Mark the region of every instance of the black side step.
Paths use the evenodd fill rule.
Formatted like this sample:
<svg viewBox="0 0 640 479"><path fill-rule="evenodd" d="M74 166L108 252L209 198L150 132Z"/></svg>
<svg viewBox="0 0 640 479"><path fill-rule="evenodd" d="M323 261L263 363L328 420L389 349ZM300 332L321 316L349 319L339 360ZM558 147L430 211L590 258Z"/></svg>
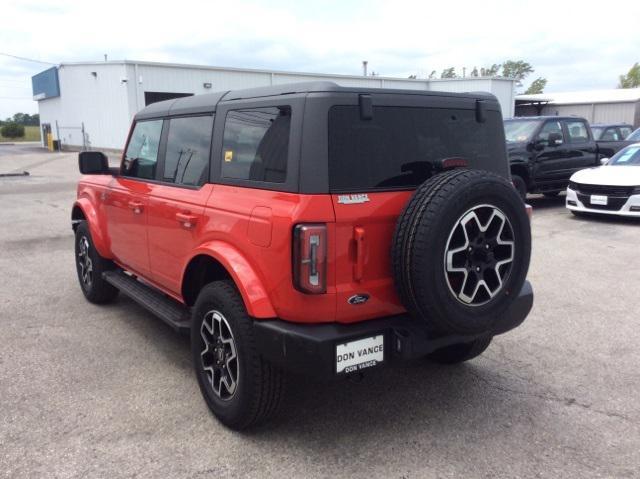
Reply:
<svg viewBox="0 0 640 479"><path fill-rule="evenodd" d="M149 286L148 286L120 270L109 271L103 272L103 278L109 283L118 289L123 293L157 316L174 329L179 332L185 332L190 330L190 315L188 309L176 301Z"/></svg>

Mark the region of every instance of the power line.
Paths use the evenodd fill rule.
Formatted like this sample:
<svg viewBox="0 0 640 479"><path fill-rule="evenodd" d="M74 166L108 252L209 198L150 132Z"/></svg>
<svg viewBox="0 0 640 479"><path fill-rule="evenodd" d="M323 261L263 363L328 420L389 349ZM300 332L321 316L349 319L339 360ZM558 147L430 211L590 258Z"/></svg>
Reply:
<svg viewBox="0 0 640 479"><path fill-rule="evenodd" d="M0 55L9 57L20 60L25 61L43 64L50 65L58 65L55 63L37 60L29 58L19 56L0 52Z"/></svg>

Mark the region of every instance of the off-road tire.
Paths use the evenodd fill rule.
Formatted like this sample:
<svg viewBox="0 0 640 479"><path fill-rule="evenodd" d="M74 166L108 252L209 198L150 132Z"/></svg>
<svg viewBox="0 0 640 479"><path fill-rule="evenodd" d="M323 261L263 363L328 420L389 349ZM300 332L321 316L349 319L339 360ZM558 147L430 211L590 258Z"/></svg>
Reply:
<svg viewBox="0 0 640 479"><path fill-rule="evenodd" d="M480 356L489 346L493 338L491 337L477 339L471 342L454 344L435 351L427 355L426 358L431 361L441 364L455 364L467 361Z"/></svg>
<svg viewBox="0 0 640 479"><path fill-rule="evenodd" d="M517 175L512 175L512 180L514 188L515 187L521 198L524 202L526 200L527 190L527 185L525 181L521 176Z"/></svg>
<svg viewBox="0 0 640 479"><path fill-rule="evenodd" d="M94 245L88 225L86 221L81 221L77 226L75 232L75 260L78 279L83 293L85 297L89 302L97 304L103 304L111 302L117 297L119 290L104 280L102 276L103 272L111 270L116 267L113 262L100 256ZM86 281L83 277L83 267L86 267L85 259L88 257L91 263L91 277L90 281ZM86 240L85 247L89 247L87 256L81 255L81 246Z"/></svg>
<svg viewBox="0 0 640 479"><path fill-rule="evenodd" d="M530 224L524 205L513 185L506 179L490 172L479 170L456 169L433 176L417 189L398 219L392 245L392 264L395 286L404 305L411 315L422 320L430 332L441 334L481 334L490 332L492 327L517 296L523 286L529 266L531 242ZM445 251L454 227L465 214L477 205L493 205L501 211L510 223L513 235L513 258L499 288L495 288L495 295L486 302L472 305L465 304L452 292L445 270Z"/></svg>
<svg viewBox="0 0 640 479"><path fill-rule="evenodd" d="M211 283L203 287L199 294L193 309L191 332L191 347L196 376L203 396L207 405L215 416L230 429L240 430L255 426L271 417L277 412L283 396L285 387L285 376L283 371L260 356L257 350L253 330L253 319L248 315L241 296L232 282L224 280ZM213 311L219 312L225 319L233 336L236 348L238 373L235 391L231 397L224 399L217 395L205 370L202 353L205 346L201 331L206 315Z"/></svg>

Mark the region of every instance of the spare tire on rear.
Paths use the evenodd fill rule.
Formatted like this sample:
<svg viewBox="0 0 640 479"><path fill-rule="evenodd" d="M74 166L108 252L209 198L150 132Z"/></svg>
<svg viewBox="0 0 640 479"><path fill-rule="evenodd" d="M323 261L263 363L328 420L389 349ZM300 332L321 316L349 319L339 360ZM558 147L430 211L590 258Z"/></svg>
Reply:
<svg viewBox="0 0 640 479"><path fill-rule="evenodd" d="M530 226L523 201L511 183L505 178L483 170L456 169L436 175L418 187L399 218L393 239L392 258L395 285L403 303L411 315L424 321L429 331L440 334L475 334L490 333L494 324L517 296L523 285L529 267L531 244Z"/></svg>

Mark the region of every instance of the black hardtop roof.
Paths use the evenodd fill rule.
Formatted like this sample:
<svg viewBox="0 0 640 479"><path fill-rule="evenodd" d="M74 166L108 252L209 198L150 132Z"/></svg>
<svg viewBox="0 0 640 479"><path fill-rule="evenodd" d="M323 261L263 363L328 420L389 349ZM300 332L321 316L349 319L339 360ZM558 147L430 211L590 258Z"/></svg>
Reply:
<svg viewBox="0 0 640 479"><path fill-rule="evenodd" d="M551 120L555 119L556 120L582 120L586 121L586 119L582 117L576 116L566 116L550 115L545 116L532 116L514 117L505 119L505 121L516 121L529 120L534 121Z"/></svg>
<svg viewBox="0 0 640 479"><path fill-rule="evenodd" d="M398 89L349 87L344 87L329 81L317 81L313 82L302 82L210 93L178 98L154 103L146 107L136 114L135 119L157 118L163 116L211 112L215 110L218 102L293 94L324 93L397 94L408 95L445 96L461 98L474 98L497 101L497 99L493 94L485 92L458 93L435 91Z"/></svg>

